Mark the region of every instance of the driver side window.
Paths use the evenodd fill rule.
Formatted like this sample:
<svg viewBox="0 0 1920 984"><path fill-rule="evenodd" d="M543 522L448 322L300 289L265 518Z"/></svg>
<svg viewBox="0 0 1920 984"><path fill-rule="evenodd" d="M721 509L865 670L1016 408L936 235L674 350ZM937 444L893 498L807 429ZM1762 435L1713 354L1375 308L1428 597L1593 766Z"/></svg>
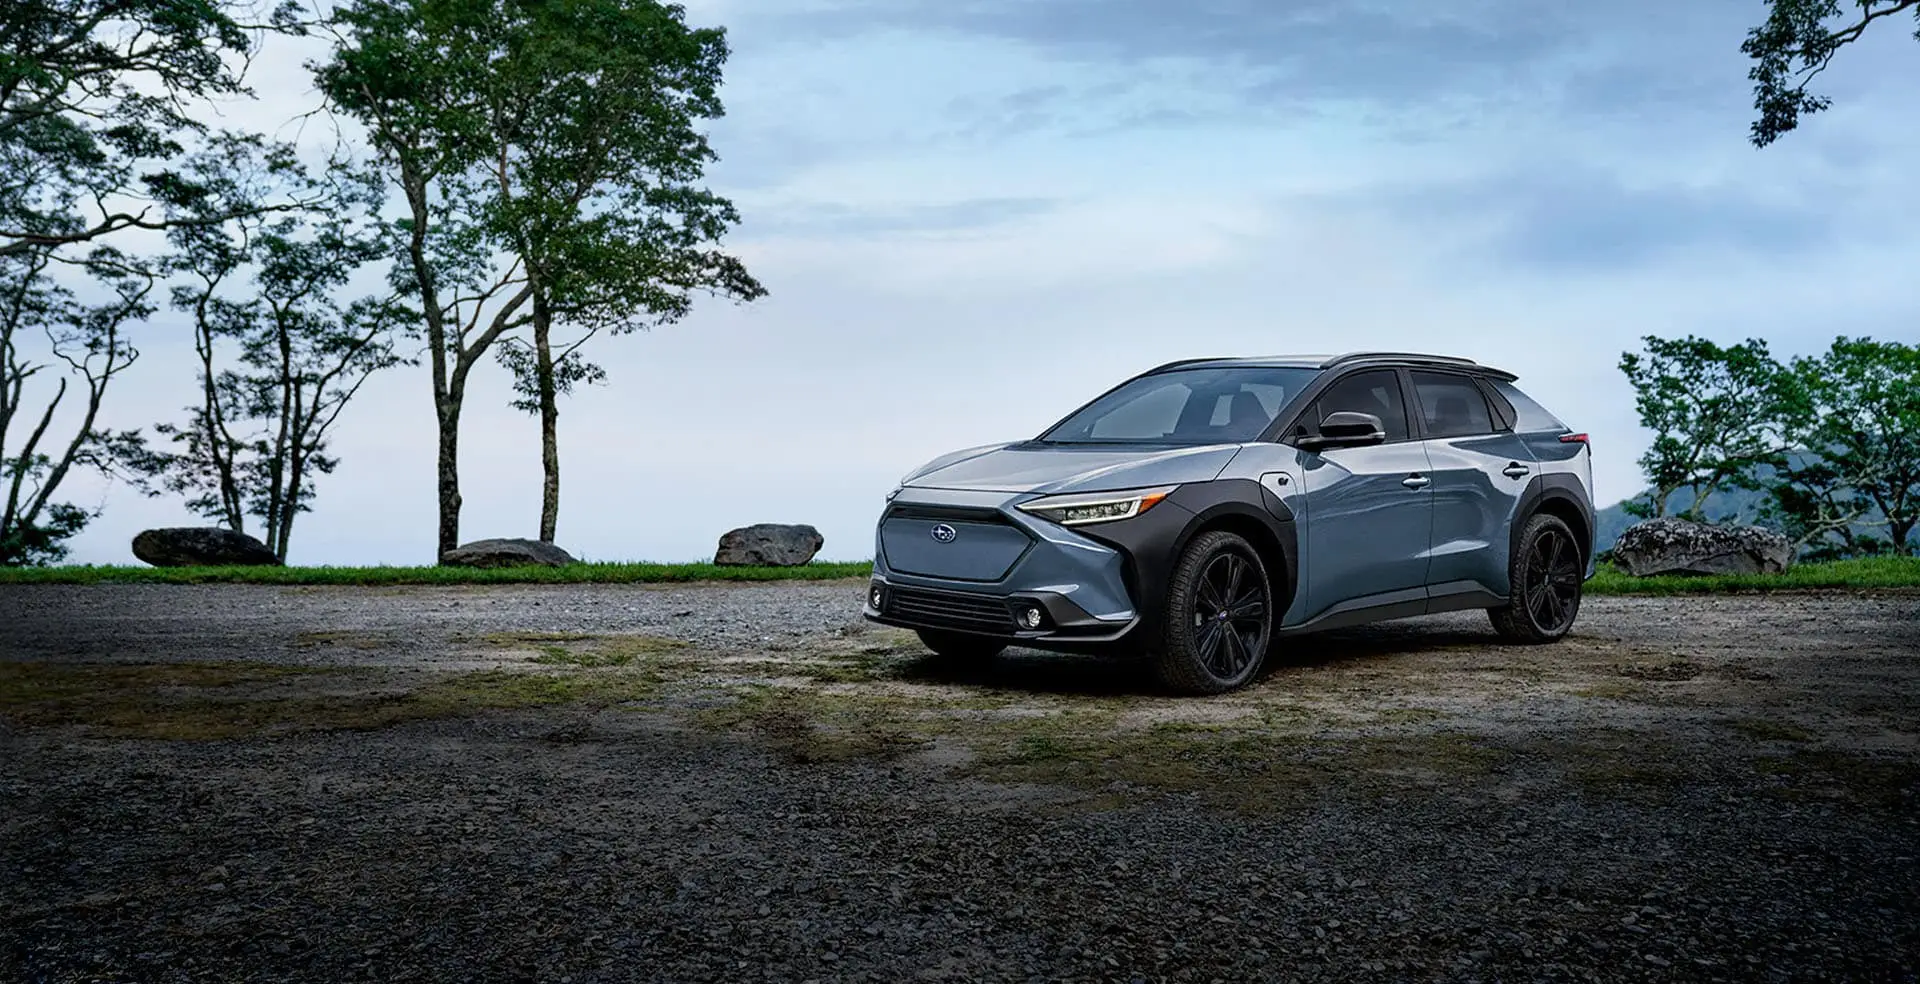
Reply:
<svg viewBox="0 0 1920 984"><path fill-rule="evenodd" d="M1397 372L1393 370L1371 370L1350 375L1334 383L1318 399L1303 424L1316 433L1320 422L1329 414L1344 411L1372 414L1380 418L1387 443L1407 441L1411 436L1402 392Z"/></svg>

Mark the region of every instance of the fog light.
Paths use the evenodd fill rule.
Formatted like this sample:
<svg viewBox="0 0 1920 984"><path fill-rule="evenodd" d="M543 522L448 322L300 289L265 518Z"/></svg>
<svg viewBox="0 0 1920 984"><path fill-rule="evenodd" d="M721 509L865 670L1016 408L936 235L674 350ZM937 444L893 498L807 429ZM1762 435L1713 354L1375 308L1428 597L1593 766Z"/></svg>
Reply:
<svg viewBox="0 0 1920 984"><path fill-rule="evenodd" d="M1040 608L1030 606L1025 609L1021 616L1022 624L1029 629L1038 629L1043 622L1043 614Z"/></svg>
<svg viewBox="0 0 1920 984"><path fill-rule="evenodd" d="M880 585L875 585L870 588L869 602L872 608L876 610L882 609L885 598L883 589Z"/></svg>

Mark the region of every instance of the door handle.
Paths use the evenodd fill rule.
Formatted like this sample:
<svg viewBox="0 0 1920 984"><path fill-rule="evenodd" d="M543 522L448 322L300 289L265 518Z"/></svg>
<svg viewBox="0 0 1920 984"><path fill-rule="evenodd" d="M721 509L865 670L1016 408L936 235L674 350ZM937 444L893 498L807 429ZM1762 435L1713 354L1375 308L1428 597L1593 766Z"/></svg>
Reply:
<svg viewBox="0 0 1920 984"><path fill-rule="evenodd" d="M1503 474L1510 478L1519 479L1530 473L1529 468L1517 462L1511 462L1503 470Z"/></svg>
<svg viewBox="0 0 1920 984"><path fill-rule="evenodd" d="M1418 490L1427 487L1432 481L1428 478L1417 473L1410 475L1400 483L1405 487L1411 490Z"/></svg>

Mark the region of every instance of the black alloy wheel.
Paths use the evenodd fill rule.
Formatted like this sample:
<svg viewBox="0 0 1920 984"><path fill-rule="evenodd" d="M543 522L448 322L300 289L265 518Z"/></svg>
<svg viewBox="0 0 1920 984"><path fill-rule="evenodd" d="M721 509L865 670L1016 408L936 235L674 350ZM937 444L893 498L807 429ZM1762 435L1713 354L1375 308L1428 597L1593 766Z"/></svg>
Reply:
<svg viewBox="0 0 1920 984"><path fill-rule="evenodd" d="M1213 531L1196 536L1183 553L1170 579L1166 622L1155 659L1159 676L1168 686L1187 693L1212 694L1234 689L1254 678L1264 661L1271 643L1274 618L1273 588L1260 556L1245 539L1226 531Z"/></svg>
<svg viewBox="0 0 1920 984"><path fill-rule="evenodd" d="M1502 637L1519 642L1552 642L1568 634L1579 612L1584 584L1584 552L1565 522L1548 514L1536 514L1527 521L1510 566L1510 600L1507 605L1488 610L1496 629Z"/></svg>

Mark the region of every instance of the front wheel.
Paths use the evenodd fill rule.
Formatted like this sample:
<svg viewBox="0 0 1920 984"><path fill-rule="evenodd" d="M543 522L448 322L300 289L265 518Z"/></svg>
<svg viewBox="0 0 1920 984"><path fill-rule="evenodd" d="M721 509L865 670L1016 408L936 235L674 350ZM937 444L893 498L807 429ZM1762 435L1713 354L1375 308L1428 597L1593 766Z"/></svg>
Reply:
<svg viewBox="0 0 1920 984"><path fill-rule="evenodd" d="M943 661L958 663L981 663L990 660L1006 648L1004 644L990 638L965 634L932 630L917 630L917 634L923 644Z"/></svg>
<svg viewBox="0 0 1920 984"><path fill-rule="evenodd" d="M1510 600L1507 605L1487 610L1497 634L1505 640L1523 643L1544 643L1559 640L1571 629L1579 610L1584 582L1582 549L1563 520L1548 514L1536 514L1526 522L1510 562Z"/></svg>
<svg viewBox="0 0 1920 984"><path fill-rule="evenodd" d="M1196 537L1181 554L1169 582L1166 618L1153 659L1158 676L1167 687L1190 694L1216 694L1237 688L1252 679L1262 666L1271 640L1273 619L1272 587L1260 556L1245 539L1227 531L1212 531Z"/></svg>

